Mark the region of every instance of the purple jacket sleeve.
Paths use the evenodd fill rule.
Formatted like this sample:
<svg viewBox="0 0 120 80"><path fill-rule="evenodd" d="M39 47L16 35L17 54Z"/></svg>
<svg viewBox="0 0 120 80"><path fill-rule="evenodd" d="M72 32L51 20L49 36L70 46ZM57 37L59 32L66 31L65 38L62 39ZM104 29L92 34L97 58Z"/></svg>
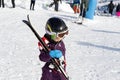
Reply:
<svg viewBox="0 0 120 80"><path fill-rule="evenodd" d="M44 62L48 62L51 58L48 52L44 51L45 50L40 50L40 52L39 59Z"/></svg>
<svg viewBox="0 0 120 80"><path fill-rule="evenodd" d="M63 42L61 41L60 43L56 44L50 43L49 46L50 49L53 50L58 49L56 50L61 50L63 54L64 57L65 55L65 47ZM43 49L44 50L40 50L40 52L39 59L44 62L46 62L50 61L51 57L50 58L49 52L47 52Z"/></svg>

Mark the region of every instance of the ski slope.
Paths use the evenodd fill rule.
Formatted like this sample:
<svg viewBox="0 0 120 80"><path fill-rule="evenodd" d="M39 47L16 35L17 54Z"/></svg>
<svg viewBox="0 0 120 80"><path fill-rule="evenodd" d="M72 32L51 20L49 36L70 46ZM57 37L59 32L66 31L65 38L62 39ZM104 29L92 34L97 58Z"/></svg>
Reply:
<svg viewBox="0 0 120 80"><path fill-rule="evenodd" d="M28 13L30 16L31 21L34 27L40 35L41 36L43 36L45 32L44 28L47 20L51 17L55 16L63 19L69 28L69 34L64 40L66 46L67 52L66 50L67 64L67 72L70 77L70 80L120 80L120 18L119 18L115 16L110 17L100 16L95 16L93 21L85 19L85 21L82 26L71 22L75 20L77 15L73 14L74 13L67 11L71 8L65 10L61 8L60 12L55 12L52 8L50 9L46 8L48 9L43 8L43 2L45 0L37 1L35 8L35 11L30 11L29 8L29 3L31 3L27 0L24 3L24 0L21 0L21 2L18 2L16 8L10 8L9 9L10 5L8 7L4 8L0 8L0 80L40 80L41 75L42 73L41 69L44 64L44 63L39 60L39 52L37 44L38 41L34 35L31 31L22 21L24 18L25 20ZM10 4L7 1L6 4Z"/></svg>

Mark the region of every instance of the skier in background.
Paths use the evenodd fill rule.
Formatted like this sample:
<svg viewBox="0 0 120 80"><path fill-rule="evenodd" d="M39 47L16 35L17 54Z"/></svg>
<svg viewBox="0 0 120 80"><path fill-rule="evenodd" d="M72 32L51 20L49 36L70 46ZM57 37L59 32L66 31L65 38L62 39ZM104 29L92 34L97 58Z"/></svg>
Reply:
<svg viewBox="0 0 120 80"><path fill-rule="evenodd" d="M120 4L119 2L116 8L116 15L119 16L120 16Z"/></svg>
<svg viewBox="0 0 120 80"><path fill-rule="evenodd" d="M120 12L120 4L119 2L116 8L116 12Z"/></svg>
<svg viewBox="0 0 120 80"><path fill-rule="evenodd" d="M110 14L112 15L114 7L113 1L109 1L111 2L108 4L108 9Z"/></svg>
<svg viewBox="0 0 120 80"><path fill-rule="evenodd" d="M61 0L52 0L55 2L53 2L48 6L51 7L54 5L55 5L55 6L54 10L57 11L58 11L59 5L59 1L62 3L62 1Z"/></svg>
<svg viewBox="0 0 120 80"><path fill-rule="evenodd" d="M86 13L87 9L88 11L88 6L89 0L81 0L80 10L81 10L80 16L85 17Z"/></svg>
<svg viewBox="0 0 120 80"><path fill-rule="evenodd" d="M81 0L80 9L80 13L79 17L82 17L80 18L81 20L81 25L83 23L84 19L84 18L86 15L86 13L88 9L89 0Z"/></svg>
<svg viewBox="0 0 120 80"><path fill-rule="evenodd" d="M12 4L12 7L15 8L15 0L11 0Z"/></svg>
<svg viewBox="0 0 120 80"><path fill-rule="evenodd" d="M4 4L4 0L0 0L0 8L2 5L3 9L5 7Z"/></svg>
<svg viewBox="0 0 120 80"><path fill-rule="evenodd" d="M73 3L73 7L74 13L80 13L80 0L74 0Z"/></svg>
<svg viewBox="0 0 120 80"><path fill-rule="evenodd" d="M37 0L31 0L30 6L30 10L34 10L35 2Z"/></svg>
<svg viewBox="0 0 120 80"><path fill-rule="evenodd" d="M54 59L59 60L59 64L63 66L63 67L65 71L66 66L65 55L65 50L66 52L65 46L63 40L65 37L65 35L68 35L68 28L62 19L55 17L50 18L47 22L46 25L46 27L45 28L46 32L43 38L42 39L49 47L50 51L51 50L50 52L46 52L42 47L40 43L38 41L38 44L40 52L39 59L44 62L47 63L43 66L42 71L42 76L40 80L66 80L66 79L61 72L59 72L58 68L57 68L52 64L51 59L52 58L56 58Z"/></svg>

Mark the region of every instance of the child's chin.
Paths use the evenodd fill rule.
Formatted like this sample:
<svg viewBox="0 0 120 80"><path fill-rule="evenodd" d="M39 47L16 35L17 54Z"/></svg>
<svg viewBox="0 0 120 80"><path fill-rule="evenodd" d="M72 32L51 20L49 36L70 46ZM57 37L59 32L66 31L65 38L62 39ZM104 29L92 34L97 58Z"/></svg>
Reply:
<svg viewBox="0 0 120 80"><path fill-rule="evenodd" d="M61 41L61 39L56 39L53 41L57 42Z"/></svg>

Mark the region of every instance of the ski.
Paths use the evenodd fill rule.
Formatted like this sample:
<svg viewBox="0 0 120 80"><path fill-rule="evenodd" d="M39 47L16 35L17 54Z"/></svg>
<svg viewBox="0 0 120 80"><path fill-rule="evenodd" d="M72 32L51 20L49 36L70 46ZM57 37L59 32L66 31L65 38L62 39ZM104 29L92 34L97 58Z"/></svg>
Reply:
<svg viewBox="0 0 120 80"><path fill-rule="evenodd" d="M81 25L82 25L82 22L80 22L74 21L74 23Z"/></svg>
<svg viewBox="0 0 120 80"><path fill-rule="evenodd" d="M45 51L49 52L50 50L48 47L39 35L33 27L30 21L29 16L28 14L27 16L27 20L22 20L32 31L37 38L40 42L42 46ZM62 73L66 80L69 80L69 77L62 66L60 65L59 64L58 59L52 58L51 57L51 61L56 68L58 68L61 73Z"/></svg>

